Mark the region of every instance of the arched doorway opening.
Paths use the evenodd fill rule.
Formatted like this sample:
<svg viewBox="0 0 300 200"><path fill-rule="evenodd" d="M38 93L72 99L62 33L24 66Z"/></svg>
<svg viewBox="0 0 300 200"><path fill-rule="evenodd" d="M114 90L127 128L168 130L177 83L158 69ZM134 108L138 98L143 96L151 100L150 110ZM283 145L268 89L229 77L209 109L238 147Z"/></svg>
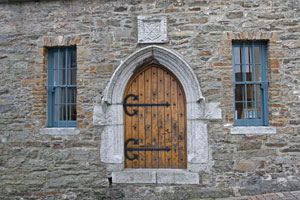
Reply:
<svg viewBox="0 0 300 200"><path fill-rule="evenodd" d="M174 74L162 66L155 64L150 64L140 69L132 76L127 85L125 90L123 99L124 135L125 168L178 168L182 169L186 168L187 163L186 122L186 100L184 91L181 84Z"/></svg>

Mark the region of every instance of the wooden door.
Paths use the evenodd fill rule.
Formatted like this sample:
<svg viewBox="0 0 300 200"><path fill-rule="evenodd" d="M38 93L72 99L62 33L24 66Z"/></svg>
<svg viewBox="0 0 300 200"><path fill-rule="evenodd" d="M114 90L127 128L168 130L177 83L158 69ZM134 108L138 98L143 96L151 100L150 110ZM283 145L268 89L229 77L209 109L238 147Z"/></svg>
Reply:
<svg viewBox="0 0 300 200"><path fill-rule="evenodd" d="M125 165L126 168L186 168L187 159L186 132L186 103L184 91L180 83L172 73L159 65L152 64L136 72L130 80L126 88L123 99L125 142L124 141Z"/></svg>

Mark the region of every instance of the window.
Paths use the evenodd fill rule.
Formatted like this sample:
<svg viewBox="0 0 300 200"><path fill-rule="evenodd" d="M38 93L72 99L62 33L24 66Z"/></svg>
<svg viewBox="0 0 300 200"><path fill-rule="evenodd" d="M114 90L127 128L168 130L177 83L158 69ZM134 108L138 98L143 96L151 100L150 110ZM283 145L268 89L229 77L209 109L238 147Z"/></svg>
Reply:
<svg viewBox="0 0 300 200"><path fill-rule="evenodd" d="M71 127L76 126L76 98L77 94L76 81L77 66L76 61L76 47L70 48L53 48L49 49L48 58L48 127Z"/></svg>
<svg viewBox="0 0 300 200"><path fill-rule="evenodd" d="M233 70L234 92L234 125L248 126L263 125L268 125L267 102L267 91L266 68L266 43L262 42L250 42L233 42Z"/></svg>

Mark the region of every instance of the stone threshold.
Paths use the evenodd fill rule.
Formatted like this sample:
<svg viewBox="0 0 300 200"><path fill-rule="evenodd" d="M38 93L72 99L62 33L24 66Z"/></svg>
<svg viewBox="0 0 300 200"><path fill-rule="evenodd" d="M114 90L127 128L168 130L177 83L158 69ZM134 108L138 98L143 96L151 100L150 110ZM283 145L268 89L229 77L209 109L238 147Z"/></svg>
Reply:
<svg viewBox="0 0 300 200"><path fill-rule="evenodd" d="M163 184L199 184L199 174L194 172L188 172L187 170L183 169L127 169L122 171L116 172L112 172L112 182L115 183L142 183Z"/></svg>

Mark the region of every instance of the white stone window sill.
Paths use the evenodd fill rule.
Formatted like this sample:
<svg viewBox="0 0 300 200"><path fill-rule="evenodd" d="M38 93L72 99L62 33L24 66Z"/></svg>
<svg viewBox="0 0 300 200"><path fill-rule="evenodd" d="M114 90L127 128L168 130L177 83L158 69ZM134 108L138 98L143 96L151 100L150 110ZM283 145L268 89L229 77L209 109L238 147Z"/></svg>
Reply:
<svg viewBox="0 0 300 200"><path fill-rule="evenodd" d="M182 169L127 169L122 171L116 172L112 172L112 182L115 183L142 183L163 184L199 184L199 174Z"/></svg>
<svg viewBox="0 0 300 200"><path fill-rule="evenodd" d="M276 127L268 126L237 126L230 129L230 131L231 134L248 134L257 135L272 134L276 134Z"/></svg>
<svg viewBox="0 0 300 200"><path fill-rule="evenodd" d="M43 135L53 135L57 136L56 135L60 136L61 135L76 135L80 133L80 130L74 127L55 127L51 128L44 128L40 129L40 134Z"/></svg>

